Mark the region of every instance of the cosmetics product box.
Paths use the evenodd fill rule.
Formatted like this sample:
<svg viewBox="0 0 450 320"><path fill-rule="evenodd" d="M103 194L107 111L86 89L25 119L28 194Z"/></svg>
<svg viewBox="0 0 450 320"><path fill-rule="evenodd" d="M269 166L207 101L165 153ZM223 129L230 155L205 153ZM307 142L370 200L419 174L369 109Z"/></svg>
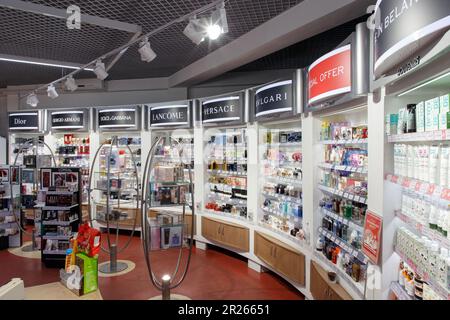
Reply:
<svg viewBox="0 0 450 320"><path fill-rule="evenodd" d="M82 253L78 253L76 256L76 265L80 268L82 276L83 276L82 281L82 294L87 294L96 291L98 288L98 257L90 257Z"/></svg>
<svg viewBox="0 0 450 320"><path fill-rule="evenodd" d="M445 94L439 98L440 112L443 113L450 112L449 94Z"/></svg>
<svg viewBox="0 0 450 320"><path fill-rule="evenodd" d="M443 130L449 128L448 125L448 119L447 121L448 116L448 112L440 112L439 115L439 130Z"/></svg>
<svg viewBox="0 0 450 320"><path fill-rule="evenodd" d="M398 114L394 113L396 114L388 114L386 117L386 132L388 135L392 135L397 134L398 121L399 117Z"/></svg>
<svg viewBox="0 0 450 320"><path fill-rule="evenodd" d="M425 131L433 131L438 130L439 118L439 100L433 99L425 101Z"/></svg>
<svg viewBox="0 0 450 320"><path fill-rule="evenodd" d="M424 102L421 102L416 105L416 131L419 132L424 132L425 130L425 106Z"/></svg>
<svg viewBox="0 0 450 320"><path fill-rule="evenodd" d="M398 119L397 134L402 134L406 132L406 108L400 108L399 111L398 115Z"/></svg>

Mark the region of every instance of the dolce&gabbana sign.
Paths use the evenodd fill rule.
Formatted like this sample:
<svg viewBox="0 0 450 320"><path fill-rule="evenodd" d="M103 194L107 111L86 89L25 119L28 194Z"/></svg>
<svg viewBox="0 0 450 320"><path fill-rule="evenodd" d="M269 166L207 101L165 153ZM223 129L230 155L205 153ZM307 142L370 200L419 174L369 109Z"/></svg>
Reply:
<svg viewBox="0 0 450 320"><path fill-rule="evenodd" d="M293 110L293 97L292 80L287 80L267 85L259 89L255 93L255 116L257 117L265 115L274 114L291 111Z"/></svg>
<svg viewBox="0 0 450 320"><path fill-rule="evenodd" d="M233 96L227 97L214 99L202 102L202 123L209 123L231 121L236 121L241 120L242 116L242 104L240 96Z"/></svg>
<svg viewBox="0 0 450 320"><path fill-rule="evenodd" d="M21 113L13 113L9 114L9 129L12 130L38 130L39 128L39 112L25 112Z"/></svg>
<svg viewBox="0 0 450 320"><path fill-rule="evenodd" d="M101 128L120 128L135 127L137 124L137 117L136 113L137 113L136 109L126 108L128 109L118 109L98 110L98 126Z"/></svg>
<svg viewBox="0 0 450 320"><path fill-rule="evenodd" d="M166 106L150 107L150 127L165 126L179 126L188 125L189 123L188 109L188 105L175 105L171 106Z"/></svg>
<svg viewBox="0 0 450 320"><path fill-rule="evenodd" d="M51 127L54 129L80 129L84 128L84 111L64 111L60 112L51 112Z"/></svg>

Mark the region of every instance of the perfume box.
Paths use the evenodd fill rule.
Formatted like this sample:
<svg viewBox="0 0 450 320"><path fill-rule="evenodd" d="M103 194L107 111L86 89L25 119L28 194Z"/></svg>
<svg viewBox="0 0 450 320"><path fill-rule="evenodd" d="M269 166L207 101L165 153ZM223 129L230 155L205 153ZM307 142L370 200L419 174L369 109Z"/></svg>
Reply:
<svg viewBox="0 0 450 320"><path fill-rule="evenodd" d="M419 132L424 132L425 130L425 106L424 102L421 102L416 105L416 131Z"/></svg>
<svg viewBox="0 0 450 320"><path fill-rule="evenodd" d="M439 98L440 111L441 113L445 113L450 112L449 94L445 94Z"/></svg>

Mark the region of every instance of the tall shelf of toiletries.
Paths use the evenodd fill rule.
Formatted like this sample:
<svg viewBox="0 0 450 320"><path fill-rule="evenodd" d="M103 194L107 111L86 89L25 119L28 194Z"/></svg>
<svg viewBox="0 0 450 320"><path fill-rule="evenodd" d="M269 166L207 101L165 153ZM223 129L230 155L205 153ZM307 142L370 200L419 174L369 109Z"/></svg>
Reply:
<svg viewBox="0 0 450 320"><path fill-rule="evenodd" d="M82 198L82 204L83 216L87 216L88 189L90 165L90 157L91 153L90 142L90 137L89 133L70 133L56 132L56 131L52 133L55 139L54 151L55 159L57 167L66 168L80 168L82 192L81 194Z"/></svg>
<svg viewBox="0 0 450 320"><path fill-rule="evenodd" d="M260 191L259 204L258 224L290 240L300 242L305 239L305 231L303 224L302 181L302 136L301 121L300 118L295 120L269 123L259 126L259 157L260 161L259 168L260 172L259 176L261 189Z"/></svg>
<svg viewBox="0 0 450 320"><path fill-rule="evenodd" d="M135 215L140 215L136 208L139 200L139 192L141 180L141 136L139 132L125 132L121 133L111 132L102 132L100 135L100 145L104 144L99 153L99 171L94 174L94 180L98 189L103 191L100 197L96 203L96 216L97 222L106 227L106 207L107 185L109 182L111 189L111 198L109 203L113 206L108 218L115 227L118 223L119 229L132 229L134 224ZM117 137L117 149L114 143L110 161L111 167L110 175L108 183L107 168L107 163L113 137ZM139 217L136 226L140 228L140 221ZM136 162L137 174L135 169ZM136 182L136 173L138 182ZM134 157L135 163L133 162Z"/></svg>
<svg viewBox="0 0 450 320"><path fill-rule="evenodd" d="M247 131L245 127L232 127L228 128L205 129L204 151L206 167L204 194L204 212L231 217L239 220L248 221L252 221L253 217L249 216L247 210Z"/></svg>
<svg viewBox="0 0 450 320"><path fill-rule="evenodd" d="M338 274L341 282L343 281L353 289L360 297L364 297L366 272L368 261L361 249L362 245L363 224L367 207L368 138L367 113L367 106L363 105L356 108L351 108L337 112L318 115L316 125L318 139L314 148L317 166L317 185L316 198L318 202L317 213L315 217L316 225L316 245L315 256Z"/></svg>
<svg viewBox="0 0 450 320"><path fill-rule="evenodd" d="M12 247L20 247L22 244L22 234L18 224L21 224L21 213L20 208L17 203L20 192L20 179L19 175L20 171L20 167L12 168L6 165L1 165L0 168L0 250Z"/></svg>
<svg viewBox="0 0 450 320"><path fill-rule="evenodd" d="M392 287L403 291L405 298L423 300L450 299L449 271L450 261L450 180L449 161L450 149L449 145L450 133L448 121L449 117L449 87L444 88L437 82L411 92L402 93L395 97L389 97L385 102L386 118L385 126L388 146L391 150L392 157L390 161L393 171L386 173L386 180L399 195L401 199L399 206L393 209L398 226L394 239L395 252L400 262L398 266L399 273L398 280Z"/></svg>

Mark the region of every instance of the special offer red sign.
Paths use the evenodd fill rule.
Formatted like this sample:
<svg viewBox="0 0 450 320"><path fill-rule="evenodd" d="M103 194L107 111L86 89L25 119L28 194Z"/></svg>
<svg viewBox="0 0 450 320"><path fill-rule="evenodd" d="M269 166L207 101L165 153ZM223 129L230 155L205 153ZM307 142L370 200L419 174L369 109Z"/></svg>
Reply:
<svg viewBox="0 0 450 320"><path fill-rule="evenodd" d="M336 49L317 60L310 66L308 71L309 77L309 104L312 104L330 97L349 92L351 91L351 45L347 45Z"/></svg>
<svg viewBox="0 0 450 320"><path fill-rule="evenodd" d="M371 211L367 210L364 225L363 244L362 246L363 252L374 264L378 264L379 255L380 255L381 240L382 222L382 218Z"/></svg>

